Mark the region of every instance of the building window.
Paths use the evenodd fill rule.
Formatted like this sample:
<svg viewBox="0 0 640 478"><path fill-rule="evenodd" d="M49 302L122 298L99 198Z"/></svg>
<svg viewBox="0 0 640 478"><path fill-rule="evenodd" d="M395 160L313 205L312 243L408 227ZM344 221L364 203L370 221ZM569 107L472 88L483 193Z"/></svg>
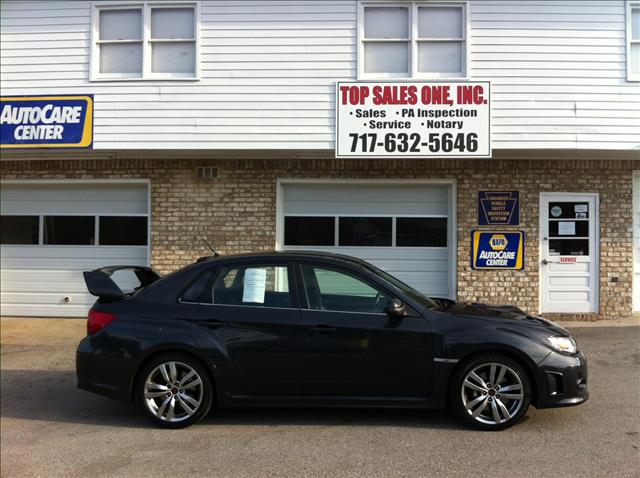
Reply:
<svg viewBox="0 0 640 478"><path fill-rule="evenodd" d="M79 245L102 246L146 246L148 242L148 216L98 216L88 215L84 216L42 215L1 215L0 220L0 243L4 245Z"/></svg>
<svg viewBox="0 0 640 478"><path fill-rule="evenodd" d="M44 216L43 245L95 245L95 216Z"/></svg>
<svg viewBox="0 0 640 478"><path fill-rule="evenodd" d="M284 239L285 245L308 246L333 246L335 243L335 217L313 217L287 216L284 221L285 237Z"/></svg>
<svg viewBox="0 0 640 478"><path fill-rule="evenodd" d="M147 217L125 216L101 216L99 219L99 245L147 245Z"/></svg>
<svg viewBox="0 0 640 478"><path fill-rule="evenodd" d="M39 242L39 216L20 216L4 215L0 217L0 244L5 245L37 245Z"/></svg>
<svg viewBox="0 0 640 478"><path fill-rule="evenodd" d="M197 4L193 3L152 3L120 4L113 6L96 6L94 11L92 61L92 80L160 79L196 79L198 75Z"/></svg>
<svg viewBox="0 0 640 478"><path fill-rule="evenodd" d="M369 246L373 247L388 246L392 246L393 222L392 217L341 217L339 220L339 246L361 246L365 247Z"/></svg>
<svg viewBox="0 0 640 478"><path fill-rule="evenodd" d="M397 218L396 229L396 245L402 247L447 247L447 218L418 218L412 217L410 218Z"/></svg>
<svg viewBox="0 0 640 478"><path fill-rule="evenodd" d="M350 247L447 247L448 231L447 217L403 217L385 216L381 217L347 216L340 217L334 216L286 216L284 222L285 226L284 246Z"/></svg>
<svg viewBox="0 0 640 478"><path fill-rule="evenodd" d="M640 81L640 2L634 2L627 2L627 79L630 81Z"/></svg>
<svg viewBox="0 0 640 478"><path fill-rule="evenodd" d="M462 3L445 2L434 4L423 2L406 2L395 4L377 4L373 2L362 2L360 10L359 75L364 78L369 77L387 78L414 77L433 78L464 77L467 73L467 54L466 39L467 23L466 4Z"/></svg>

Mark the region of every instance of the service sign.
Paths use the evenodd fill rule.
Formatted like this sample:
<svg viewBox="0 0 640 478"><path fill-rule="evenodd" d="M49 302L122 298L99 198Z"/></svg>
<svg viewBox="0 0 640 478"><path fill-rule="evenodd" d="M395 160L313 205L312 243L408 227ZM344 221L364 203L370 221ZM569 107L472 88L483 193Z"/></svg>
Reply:
<svg viewBox="0 0 640 478"><path fill-rule="evenodd" d="M336 158L354 157L491 157L490 118L490 82L336 82Z"/></svg>
<svg viewBox="0 0 640 478"><path fill-rule="evenodd" d="M0 133L1 145L2 149L21 148L92 148L93 136L93 95L62 95L60 96L0 97Z"/></svg>
<svg viewBox="0 0 640 478"><path fill-rule="evenodd" d="M524 266L524 241L525 239L523 231L476 231L472 231L471 246L472 269L508 269L521 270Z"/></svg>
<svg viewBox="0 0 640 478"><path fill-rule="evenodd" d="M519 225L519 191L480 191L478 194L478 221L479 225Z"/></svg>

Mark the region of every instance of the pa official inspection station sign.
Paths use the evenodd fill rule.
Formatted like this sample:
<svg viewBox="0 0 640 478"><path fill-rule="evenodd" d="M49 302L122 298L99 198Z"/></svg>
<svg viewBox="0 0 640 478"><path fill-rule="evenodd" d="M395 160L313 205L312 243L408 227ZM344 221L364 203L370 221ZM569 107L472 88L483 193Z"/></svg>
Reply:
<svg viewBox="0 0 640 478"><path fill-rule="evenodd" d="M485 82L336 82L336 157L471 157L491 157L490 118L490 83Z"/></svg>
<svg viewBox="0 0 640 478"><path fill-rule="evenodd" d="M19 148L91 148L93 141L93 95L71 95L55 96L36 96L0 97L0 136L2 149Z"/></svg>

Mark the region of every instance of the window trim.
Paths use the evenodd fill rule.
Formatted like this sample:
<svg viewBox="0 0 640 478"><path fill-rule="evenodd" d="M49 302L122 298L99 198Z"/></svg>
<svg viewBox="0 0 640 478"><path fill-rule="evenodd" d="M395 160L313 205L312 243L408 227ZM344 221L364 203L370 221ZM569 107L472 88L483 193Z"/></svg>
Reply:
<svg viewBox="0 0 640 478"><path fill-rule="evenodd" d="M91 12L91 30L90 69L89 82L106 81L112 82L127 81L199 81L201 77L200 60L201 41L200 28L200 2L192 0L177 0L165 3L157 0L153 1L142 0L137 2L128 0L122 1L115 1L106 3L92 1ZM142 69L141 75L125 73L106 74L100 73L100 57L99 44L114 43L139 42L134 40L116 41L99 41L99 12L105 10L126 10L128 9L140 9L142 13ZM151 66L152 44L157 43L179 42L180 41L193 41L195 46L195 66L193 75L189 74L167 73L151 73ZM151 39L151 9L181 8L190 7L194 9L194 39Z"/></svg>
<svg viewBox="0 0 640 478"><path fill-rule="evenodd" d="M631 48L632 44L636 44L640 49L640 38L635 41L632 37L632 11L636 9L640 12L640 1L636 0L627 0L625 13L626 17L626 73L627 71L626 79L630 82L636 82L640 81L640 63L639 66L639 71L634 73L631 69Z"/></svg>
<svg viewBox="0 0 640 478"><path fill-rule="evenodd" d="M470 35L469 0L440 0L436 2L425 0L415 0L408 2L381 0L358 0L356 33L357 43L356 68L358 80L373 79L382 79L396 81L401 81L411 79L430 79L435 80L454 79L460 81L470 79L469 68L469 41ZM364 73L364 43L368 41L391 41L383 39L378 40L374 39L368 40L364 38L364 13L366 7L405 7L409 9L409 70L407 74L395 73ZM419 38L417 20L419 7L460 7L462 11L463 23L462 31L463 37L459 39L438 39L438 41L462 41L462 74L446 73L434 73L418 72L418 43L428 41L430 38Z"/></svg>

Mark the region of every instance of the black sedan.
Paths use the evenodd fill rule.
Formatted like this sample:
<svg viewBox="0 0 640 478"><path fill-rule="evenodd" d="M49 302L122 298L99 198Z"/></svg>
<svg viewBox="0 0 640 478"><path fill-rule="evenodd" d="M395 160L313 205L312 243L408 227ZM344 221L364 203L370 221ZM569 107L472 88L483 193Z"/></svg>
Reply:
<svg viewBox="0 0 640 478"><path fill-rule="evenodd" d="M89 292L100 297L89 313L87 337L81 341L76 355L79 388L121 400L137 402L148 417L158 425L170 428L186 427L205 417L212 407L267 406L306 406L443 408L448 405L468 424L484 430L500 430L518 423L531 403L538 408L573 406L588 400L586 360L569 333L558 325L509 306L494 306L429 298L367 262L347 256L309 252L279 252L206 258L162 278L148 268L116 266L84 273ZM135 289L125 293L112 279L129 268L140 282Z"/></svg>

